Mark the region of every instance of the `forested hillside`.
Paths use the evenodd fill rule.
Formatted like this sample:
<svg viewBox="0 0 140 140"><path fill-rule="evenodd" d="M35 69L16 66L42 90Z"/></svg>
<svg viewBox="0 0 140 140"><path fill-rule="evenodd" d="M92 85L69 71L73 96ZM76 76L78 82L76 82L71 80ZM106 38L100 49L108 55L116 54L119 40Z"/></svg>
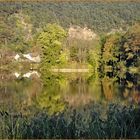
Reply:
<svg viewBox="0 0 140 140"><path fill-rule="evenodd" d="M52 66L68 68L70 66L76 68L91 67L95 70L100 69L100 70L108 68L118 69L122 69L130 67L134 68L139 67L139 34L140 27L139 23L140 19L140 2L135 2L123 2L76 2L64 2L60 3L48 2L6 2L0 3L0 45L1 57L15 53L27 53L32 52L34 49L36 53L41 54L43 66L45 69ZM2 60L7 63L12 59L6 60L7 57Z"/></svg>
<svg viewBox="0 0 140 140"><path fill-rule="evenodd" d="M39 2L33 2L33 0L10 0L14 2L2 2L0 1L0 139L51 139L112 139L116 138L121 139L140 139L140 0L92 0L95 2L86 2L86 0L67 0L70 2L54 2L58 0L48 0L52 2L47 2L47 0L35 0Z"/></svg>
<svg viewBox="0 0 140 140"><path fill-rule="evenodd" d="M69 26L74 24L75 25L87 26L95 31L99 33L106 32L110 31L113 28L118 28L122 27L123 29L127 28L127 25L131 25L135 22L140 20L140 3L138 2L129 2L124 1L126 2L109 2L111 3L103 2L76 2L78 3L72 2L64 2L60 3L48 2L8 2L0 3L0 12L2 17L3 15L5 19L9 18L12 14L17 13L21 11L26 15L28 15L32 21L33 27L37 28L42 27L47 23L55 23L59 24L64 27L69 27Z"/></svg>

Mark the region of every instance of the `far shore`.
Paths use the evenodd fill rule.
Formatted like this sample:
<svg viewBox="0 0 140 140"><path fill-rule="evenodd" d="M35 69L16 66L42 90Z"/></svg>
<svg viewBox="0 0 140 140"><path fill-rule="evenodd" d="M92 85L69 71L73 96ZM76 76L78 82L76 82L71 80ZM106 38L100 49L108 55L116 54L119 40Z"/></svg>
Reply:
<svg viewBox="0 0 140 140"><path fill-rule="evenodd" d="M51 69L52 72L60 72L65 73L78 72L78 73L81 72L81 73L88 72L91 70L89 69L69 69L63 68L65 69Z"/></svg>

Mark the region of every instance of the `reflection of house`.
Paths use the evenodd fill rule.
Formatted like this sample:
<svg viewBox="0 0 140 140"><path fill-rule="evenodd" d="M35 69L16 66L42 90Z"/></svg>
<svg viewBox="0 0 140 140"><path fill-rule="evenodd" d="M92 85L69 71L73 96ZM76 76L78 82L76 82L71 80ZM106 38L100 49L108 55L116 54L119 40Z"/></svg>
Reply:
<svg viewBox="0 0 140 140"><path fill-rule="evenodd" d="M31 76L35 76L39 77L40 76L38 72L36 71L30 71L22 75L21 73L15 72L14 74L16 78L20 78L18 77L22 78L20 77L30 78Z"/></svg>

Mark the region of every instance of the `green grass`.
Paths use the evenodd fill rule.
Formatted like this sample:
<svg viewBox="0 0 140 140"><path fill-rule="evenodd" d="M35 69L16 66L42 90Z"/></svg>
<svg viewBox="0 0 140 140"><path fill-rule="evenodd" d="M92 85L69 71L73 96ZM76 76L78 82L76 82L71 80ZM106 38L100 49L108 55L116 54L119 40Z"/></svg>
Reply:
<svg viewBox="0 0 140 140"><path fill-rule="evenodd" d="M104 106L102 106L98 104L92 104L85 107L86 108L73 109L69 109L62 113L58 115L49 116L46 110L41 111L31 116L13 115L9 113L3 113L3 115L1 111L0 124L0 138L140 138L140 119L139 121L140 113L140 109L130 106L129 107L112 104L108 105L106 110L104 110ZM107 112L105 113L102 112Z"/></svg>

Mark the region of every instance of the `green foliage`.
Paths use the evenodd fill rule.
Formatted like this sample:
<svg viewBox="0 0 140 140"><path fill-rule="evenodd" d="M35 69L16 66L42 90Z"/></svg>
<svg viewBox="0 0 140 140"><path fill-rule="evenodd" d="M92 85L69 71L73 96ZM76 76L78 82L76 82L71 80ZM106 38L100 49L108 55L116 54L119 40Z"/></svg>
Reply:
<svg viewBox="0 0 140 140"><path fill-rule="evenodd" d="M60 66L64 66L67 65L69 58L69 54L68 50L63 51L60 55L59 60L59 64Z"/></svg>
<svg viewBox="0 0 140 140"><path fill-rule="evenodd" d="M53 139L57 138L62 139L79 139L83 138L85 139L89 138L90 139L105 138L110 139L119 138L123 139L130 138L134 138L138 139L140 136L139 119L140 115L139 113L140 109L129 106L122 106L114 104L110 104L108 105L106 111L105 109L104 111L105 107L99 104L94 104L89 105L82 109L78 108L79 109L75 109L69 108L69 110L56 116L56 115L50 117L45 111L37 112L34 116L30 117L22 116L12 116L12 114L1 112L0 123L1 121L0 130L0 138L5 139L5 138L14 139L18 138L25 139L31 139L35 138L42 139L49 139L53 138ZM105 116L102 116L104 112L105 112Z"/></svg>
<svg viewBox="0 0 140 140"><path fill-rule="evenodd" d="M70 55L71 61L77 61L78 63L78 58L77 54L78 50L78 46L77 48L74 44L72 47L71 45L70 51Z"/></svg>
<svg viewBox="0 0 140 140"><path fill-rule="evenodd" d="M79 63L80 64L88 63L88 60L90 56L87 56L92 54L89 52L98 51L94 48L96 48L96 44L93 42L97 42L97 40L96 39L90 40L78 39L74 38L70 39L72 38L68 39L67 49L68 47L70 54L70 61Z"/></svg>
<svg viewBox="0 0 140 140"><path fill-rule="evenodd" d="M140 62L139 64L140 60L140 24L136 24L136 25L129 29L129 30L124 36L121 40L121 45L120 43L121 47L122 54L121 57L121 61L125 61L126 65L126 67L140 67Z"/></svg>
<svg viewBox="0 0 140 140"><path fill-rule="evenodd" d="M30 18L26 15L22 13L15 14L15 13L11 15L7 17L5 17L1 16L0 25L0 43L13 49L13 51L21 52L25 52L31 47L31 43L33 39L32 30L32 26L30 20L25 20Z"/></svg>
<svg viewBox="0 0 140 140"><path fill-rule="evenodd" d="M140 62L140 56L139 58L140 50L140 41L139 43L140 37L140 26L139 24L135 24L137 25L131 27L125 34L112 34L101 39L101 64L105 66L110 66L114 69L119 69L124 70L127 68L136 67L137 69L140 65L139 60Z"/></svg>
<svg viewBox="0 0 140 140"><path fill-rule="evenodd" d="M61 90L61 85L63 84L59 84L62 82L61 81L65 80L63 76L59 75L52 74L52 73L48 71L44 71L44 73L42 75L42 80L43 86L42 93L35 99L35 103L37 107L38 108L42 110L45 109L47 109L48 115L52 115L57 114L61 112L65 109L65 105L63 99L62 101L62 96L59 91Z"/></svg>
<svg viewBox="0 0 140 140"><path fill-rule="evenodd" d="M11 47L15 51L24 53L28 51L30 48L35 46L42 47L42 68L46 69L52 66L65 65L69 62L84 63L96 64L100 61L100 67L103 67L103 65L107 65L115 67L123 67L122 63L128 67L139 67L139 34L136 29L132 29L125 35L111 35L107 37L101 37L101 50L100 55L96 53L94 42L93 44L83 40L72 41L67 45L65 46L63 41L67 35L65 30L62 28L68 28L72 25L86 26L94 31L99 34L105 33L113 29L117 29L121 27L126 31L130 26L139 21L140 14L139 9L139 2L131 2L129 1L124 3L122 2L92 2L80 2L76 3L72 2L59 3L43 2L33 2L35 3L27 2L17 2L13 3L9 2L0 3L1 14L0 27L0 40L1 46ZM64 46L66 47L70 54L66 53ZM47 23L51 23L45 27L44 27ZM138 25L136 28L139 30ZM52 23L57 23L57 25ZM135 39L132 37L135 36ZM125 52L125 55L122 54ZM120 66L118 66L120 62Z"/></svg>
<svg viewBox="0 0 140 140"><path fill-rule="evenodd" d="M125 70L130 69L132 73L140 67L140 28L139 23L130 29L124 34L114 34L101 36L100 45L96 44L94 40L90 42L83 40L71 40L68 45L65 44L67 33L61 26L68 28L71 24L85 26L85 24L99 33L107 32L113 28L124 27L124 29L138 20L140 16L139 8L140 4L136 2L115 3L97 2L93 3L87 2L81 3L83 2L75 3L71 2L59 3L33 2L24 2L6 3L0 3L1 12L0 27L0 61L2 66L11 64L13 59L9 57L13 50L19 52L26 52L31 47L39 47L42 49L41 76L43 87L41 94L36 96L36 93L39 93L39 85L31 86L29 91L27 91L28 95L22 88L29 87L30 80L24 83L25 79L20 77L14 84L9 84L6 88L5 83L1 86L1 91L10 95L8 99L12 96L12 102L5 102L4 104L7 108L6 112L4 106L1 106L0 111L0 138L58 138L140 138L140 128L139 126L140 110L135 107L112 104L106 106L106 100L107 101L112 99L114 94L123 97L126 101L139 103L139 75L132 75L127 72L125 74L118 70ZM79 77L75 79L74 78L69 82L64 76L52 74L48 70L54 67L64 66L69 63L72 68L73 61L78 63L78 69L82 63L89 63L95 71L88 79ZM81 103L79 107L68 107L66 103L74 102L75 98L77 103L81 100L86 103L83 108ZM94 97L95 102L100 98L105 98L105 101L101 100L100 104L90 102ZM100 67L107 68L107 73L104 68L98 74L96 70ZM10 79L10 76L4 77L1 75L3 81ZM31 111L31 116L20 112ZM102 75L102 79L97 79L98 75ZM2 95L3 99L7 97L7 94ZM65 97L64 93L71 93ZM132 92L133 96L127 96ZM11 110L11 106L14 111L14 114ZM91 98L90 93L94 93ZM59 24L51 24L55 22ZM85 92L87 96L83 96ZM30 105L32 101L34 105ZM17 110L19 111L19 115L17 114ZM24 105L29 102L29 105ZM24 63L23 68L25 69ZM88 82L89 86L86 85ZM79 94L77 95L77 90ZM31 93L34 95L29 95ZM87 98L87 103L85 98Z"/></svg>
<svg viewBox="0 0 140 140"><path fill-rule="evenodd" d="M124 2L107 2L101 1L103 2L77 2L79 3L71 2L58 3L52 2L33 2L35 3L29 2L18 2L12 3L14 2L8 2L0 3L1 14L5 16L5 17L10 15L11 14L19 12L21 10L25 13L23 14L29 15L31 18L32 23L35 28L42 27L47 23L57 23L64 27L68 27L71 25L79 25L83 26L87 25L90 28L94 29L95 31L100 33L110 31L110 29L114 28L118 28L122 27L124 30L128 26L139 20L140 20L140 14L139 9L140 3L135 1L135 2L126 1Z"/></svg>
<svg viewBox="0 0 140 140"><path fill-rule="evenodd" d="M116 35L111 35L107 37L103 48L103 55L102 53L103 57L103 61L106 63L110 63L107 65L112 65L114 66L119 60L119 55L120 51L119 48L120 50L119 45L119 41L121 36L118 34L114 34Z"/></svg>
<svg viewBox="0 0 140 140"><path fill-rule="evenodd" d="M38 96L36 100L37 104L36 104L38 108L42 109L40 110L45 109L47 109L49 115L57 114L63 111L65 107L65 105L62 100L61 97L61 95L56 92L56 89L54 89L55 91L46 90L51 87L47 87L44 89L44 93L43 91L40 96Z"/></svg>
<svg viewBox="0 0 140 140"><path fill-rule="evenodd" d="M43 67L49 67L59 64L60 61L59 58L62 52L62 44L63 40L66 36L66 33L64 29L58 25L56 24L48 24L43 30L40 34L38 38L38 42L42 48L42 61Z"/></svg>

